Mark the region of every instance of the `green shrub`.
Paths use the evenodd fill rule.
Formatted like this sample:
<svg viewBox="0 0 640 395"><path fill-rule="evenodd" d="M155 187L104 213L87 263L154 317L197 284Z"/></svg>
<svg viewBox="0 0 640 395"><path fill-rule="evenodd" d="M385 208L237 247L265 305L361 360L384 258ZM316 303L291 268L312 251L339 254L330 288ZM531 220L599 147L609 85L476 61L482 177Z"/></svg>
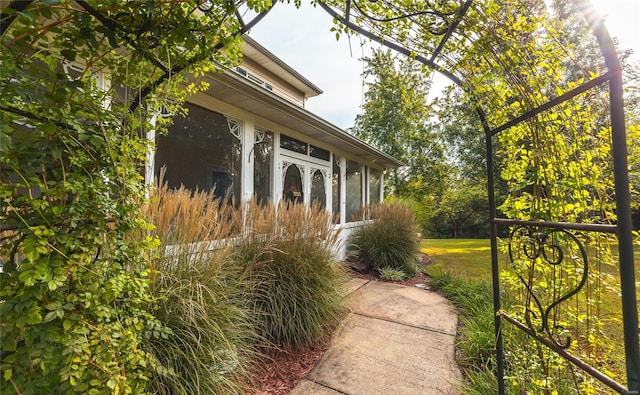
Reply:
<svg viewBox="0 0 640 395"><path fill-rule="evenodd" d="M402 281L408 277L408 276L404 271L397 269L389 267L383 267L378 270L380 274L380 278L386 281Z"/></svg>
<svg viewBox="0 0 640 395"><path fill-rule="evenodd" d="M251 363L257 356L254 348L257 336L246 302L245 290L251 287L243 273L244 268L235 267L229 258L233 248L220 243L229 238L238 227L239 217L238 212L224 202L216 201L213 195L185 190L169 191L163 186L152 198L147 213L156 226L152 234L160 240L160 254L153 259L152 289L155 296L160 300L154 314L172 332L162 337L148 339L145 346L160 366L154 373L148 389L153 394L244 394L244 378ZM217 243L213 252L211 242Z"/></svg>
<svg viewBox="0 0 640 395"><path fill-rule="evenodd" d="M391 203L372 206L367 209L367 214L374 222L357 230L351 235L349 249L358 251L358 259L374 269L378 270L383 267L387 267L402 270L410 276L414 275L417 270L416 264L420 246L418 236L418 230L413 213L407 206L399 203Z"/></svg>
<svg viewBox="0 0 640 395"><path fill-rule="evenodd" d="M434 218L436 214L436 207L437 205L433 196L424 196L419 199L414 197L405 197L399 198L393 197L385 198L385 203L392 204L403 204L409 207L415 216L415 221L418 227L418 231L426 237L432 236L436 227L434 223Z"/></svg>
<svg viewBox="0 0 640 395"><path fill-rule="evenodd" d="M274 214L270 208L252 208L247 215L247 222L256 225L260 231L249 234L246 240L237 247L234 258L238 263L246 265L254 286L250 291L252 312L262 336L279 346L295 348L315 340L324 333L328 325L335 323L343 307L343 287L346 277L343 267L333 260L332 251L337 242L337 234L331 230L330 214L319 207L307 208L301 205L280 205L274 219L267 219Z"/></svg>

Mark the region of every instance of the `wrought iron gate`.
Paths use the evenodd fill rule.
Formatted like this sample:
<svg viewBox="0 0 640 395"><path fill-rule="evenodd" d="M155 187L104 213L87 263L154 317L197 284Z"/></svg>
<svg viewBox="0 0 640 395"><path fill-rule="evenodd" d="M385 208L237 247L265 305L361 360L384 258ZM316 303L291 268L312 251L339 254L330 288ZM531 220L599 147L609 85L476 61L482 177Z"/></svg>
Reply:
<svg viewBox="0 0 640 395"><path fill-rule="evenodd" d="M491 235L493 294L494 299L498 393L505 394L505 353L503 346L503 329L514 328L534 339L539 347L544 346L614 391L623 394L638 394L640 390L640 355L638 351L638 324L628 170L621 67L609 34L588 1L578 0L575 8L581 11L596 37L606 64L607 72L581 83L548 101L514 117L502 125L491 127L483 107L478 103L476 110L484 128L485 135ZM552 112L561 105L595 89L602 89L608 85L612 152L616 220L609 224L586 223L590 221L556 222L549 220L523 220L499 217L495 193L493 140L503 132L545 113ZM568 351L570 345L581 338L576 328L571 328L562 312L562 306L577 299L590 289L590 245L612 238L617 239L619 269L627 381L626 386L590 365ZM346 27L388 47L413 58L439 72L464 89L464 79L437 61L461 22L473 5L473 0L459 2L455 14L432 9L422 12L446 22L446 28L439 29L440 43L431 47L427 56L420 46L410 48L400 40L394 40L379 25L399 19L409 19L414 23L418 12L399 9L391 15L378 16L367 14L359 2L347 0L343 8L318 2L322 8ZM509 267L515 272L523 300L520 318L503 310L499 255L500 230L510 229L508 247ZM546 288L535 284L533 277L543 265L552 274Z"/></svg>

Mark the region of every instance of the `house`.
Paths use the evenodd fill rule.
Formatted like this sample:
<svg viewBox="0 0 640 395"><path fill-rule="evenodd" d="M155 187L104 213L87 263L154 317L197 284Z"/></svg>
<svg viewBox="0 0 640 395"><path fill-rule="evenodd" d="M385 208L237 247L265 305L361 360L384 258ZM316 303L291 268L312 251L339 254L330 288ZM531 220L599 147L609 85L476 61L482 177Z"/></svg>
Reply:
<svg viewBox="0 0 640 395"><path fill-rule="evenodd" d="M383 196L383 170L403 165L399 161L367 144L305 109L306 101L322 93L320 89L251 38L245 36L242 65L224 73L212 73L206 76L210 88L187 99L188 115L175 117L167 135L154 136L157 150L150 156L145 178L149 184L165 169L164 179L170 188L182 185L190 189L213 190L220 197L228 191L235 201L245 201L256 197L259 202L287 200L308 205L314 201L333 213L336 228L342 228L342 238L346 239L353 228L363 224L353 216L365 204L382 202ZM342 245L339 257L345 253Z"/></svg>

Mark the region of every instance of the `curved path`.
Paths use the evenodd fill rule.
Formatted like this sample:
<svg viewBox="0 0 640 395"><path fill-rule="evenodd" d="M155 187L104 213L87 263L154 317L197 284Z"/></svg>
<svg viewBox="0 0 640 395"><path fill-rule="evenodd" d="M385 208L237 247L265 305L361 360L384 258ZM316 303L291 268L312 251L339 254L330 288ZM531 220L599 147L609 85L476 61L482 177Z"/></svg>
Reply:
<svg viewBox="0 0 640 395"><path fill-rule="evenodd" d="M310 373L292 390L291 395L403 395L458 394L457 387L463 378L454 359L454 346L457 324L457 316L453 306L443 297L431 291L389 283L356 279L351 279L346 303L350 311L335 333L328 349Z"/></svg>

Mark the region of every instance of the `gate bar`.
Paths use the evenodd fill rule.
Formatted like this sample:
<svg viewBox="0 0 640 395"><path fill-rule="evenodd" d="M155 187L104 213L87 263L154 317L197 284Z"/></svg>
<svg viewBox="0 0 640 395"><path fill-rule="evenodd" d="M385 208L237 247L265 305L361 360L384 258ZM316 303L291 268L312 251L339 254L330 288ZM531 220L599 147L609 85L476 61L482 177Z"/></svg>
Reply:
<svg viewBox="0 0 640 395"><path fill-rule="evenodd" d="M500 316L513 325L537 341L543 344L593 377L612 389L622 394L627 394L628 390L621 384L617 382L605 374L596 369L578 357L568 352L547 339L539 335L533 330L514 318L505 313L501 313Z"/></svg>
<svg viewBox="0 0 640 395"><path fill-rule="evenodd" d="M640 355L638 325L638 312L636 292L631 207L628 169L626 133L622 76L620 72L615 72L609 83L609 95L614 181L618 234L619 265L622 305L622 311L627 378L629 394L640 394ZM609 71L617 71L621 68L618 56L614 45L602 19L594 10L590 0L575 0L576 6L582 13L597 40L607 67Z"/></svg>
<svg viewBox="0 0 640 395"><path fill-rule="evenodd" d="M505 225L516 226L520 225L525 226L537 226L558 229L568 229L582 231L589 231L605 233L617 233L617 225L599 224L574 223L562 222L534 221L500 218L493 218L492 222L496 224Z"/></svg>
<svg viewBox="0 0 640 395"><path fill-rule="evenodd" d="M531 118L540 113L556 106L580 94L613 78L613 75L620 73L619 69L618 71L610 71L584 83L576 88L548 101L542 105L527 112L515 118L496 128L491 131L492 135L495 135L526 120Z"/></svg>

